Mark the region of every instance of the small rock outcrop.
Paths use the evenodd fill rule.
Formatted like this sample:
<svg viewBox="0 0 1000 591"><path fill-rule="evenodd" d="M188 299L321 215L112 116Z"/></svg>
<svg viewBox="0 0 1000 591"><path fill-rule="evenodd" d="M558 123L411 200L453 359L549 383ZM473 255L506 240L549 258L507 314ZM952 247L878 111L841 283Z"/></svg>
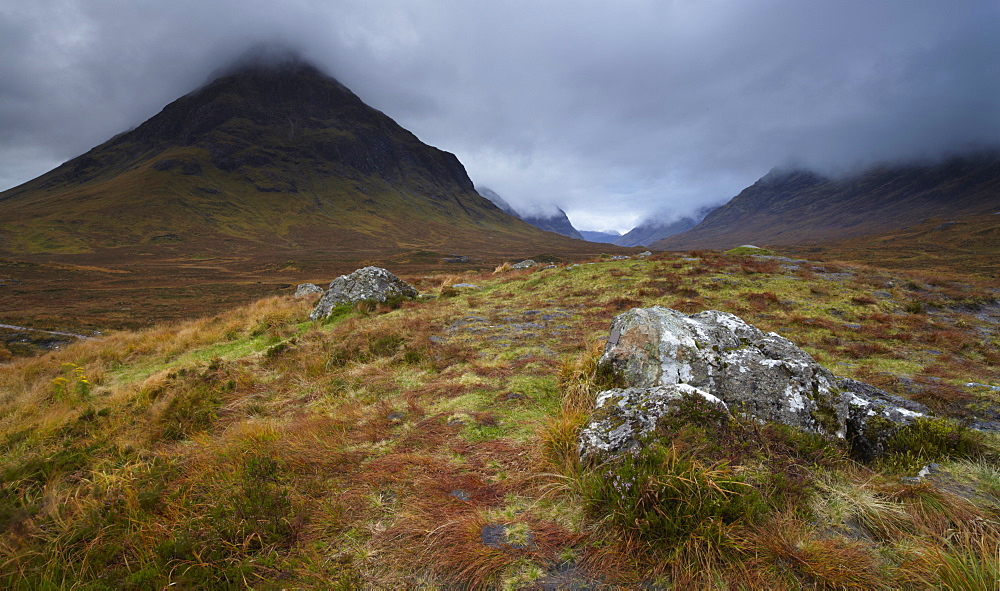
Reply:
<svg viewBox="0 0 1000 591"><path fill-rule="evenodd" d="M893 395L868 384L847 378L840 378L836 385L849 395L849 414L846 421L848 439L854 458L861 461L869 461L885 454L887 444L900 428L911 423L915 418L930 415L929 409L922 404Z"/></svg>
<svg viewBox="0 0 1000 591"><path fill-rule="evenodd" d="M531 268L536 266L538 264L534 260L529 259L527 260L523 260L510 266L512 267L510 268L518 270Z"/></svg>
<svg viewBox="0 0 1000 591"><path fill-rule="evenodd" d="M384 302L397 298L415 298L418 294L417 290L387 270L379 267L369 266L336 278L330 284L328 289L310 315L310 319L319 320L327 317L333 308L339 305L365 301Z"/></svg>
<svg viewBox="0 0 1000 591"><path fill-rule="evenodd" d="M630 389L605 391L598 395L597 413L581 433L579 449L582 457L615 453L635 445L653 426L680 395L694 393L725 406L728 411L742 413L763 421L782 423L809 432L840 438L871 441L862 455L877 454L879 443L890 436L884 433L899 428L927 410L863 383L838 378L789 340L773 332L767 334L732 314L712 310L689 315L663 307L628 310L614 319L601 362L620 374Z"/></svg>
<svg viewBox="0 0 1000 591"><path fill-rule="evenodd" d="M674 384L667 386L656 386L649 388L631 388L606 390L598 395L594 412L588 425L582 429L579 436L581 456L585 461L595 452L615 454L632 449L638 445L641 438L654 430L659 419L669 413L676 403L686 396L696 396L711 404L717 405L722 412L728 414L728 408L724 402L711 394L688 384Z"/></svg>
<svg viewBox="0 0 1000 591"><path fill-rule="evenodd" d="M320 287L314 284L310 283L306 283L298 285L294 294L294 297L298 298L305 297L312 294L317 293L323 293L324 290Z"/></svg>

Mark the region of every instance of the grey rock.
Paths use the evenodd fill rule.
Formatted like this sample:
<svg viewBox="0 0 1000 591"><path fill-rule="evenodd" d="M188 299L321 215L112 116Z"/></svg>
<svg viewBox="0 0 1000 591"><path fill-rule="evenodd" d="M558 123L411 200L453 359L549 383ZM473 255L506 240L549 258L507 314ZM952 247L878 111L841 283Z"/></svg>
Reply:
<svg viewBox="0 0 1000 591"><path fill-rule="evenodd" d="M705 391L686 384L672 384L672 385L641 388L614 389L601 392L598 396L591 420L580 432L578 450L582 459L587 460L627 451L637 446L640 440L654 430L659 419L665 415L685 396L699 396L712 404L716 404L728 414L728 409L723 401Z"/></svg>
<svg viewBox="0 0 1000 591"><path fill-rule="evenodd" d="M815 362L809 354L775 333L765 333L731 314L712 310L689 315L667 308L632 309L614 319L602 361L623 374L629 385L646 388L659 385L688 384L718 397L733 410L743 412L762 420L779 422L809 431L844 437L845 431L844 420L847 414L847 397L840 395L833 375Z"/></svg>
<svg viewBox="0 0 1000 591"><path fill-rule="evenodd" d="M533 546L533 535L530 529L524 528L517 528L513 526L501 524L487 524L482 527L481 532L481 540L484 545L491 548L504 550L509 549L518 550L522 550ZM518 535L512 535L516 530Z"/></svg>
<svg viewBox="0 0 1000 591"><path fill-rule="evenodd" d="M333 308L339 305L365 301L384 302L396 298L414 298L418 296L418 291L385 269L373 266L369 266L339 277L331 282L328 289L310 315L310 319L317 320L327 317Z"/></svg>
<svg viewBox="0 0 1000 591"><path fill-rule="evenodd" d="M963 385L968 388L975 388L979 387L991 389L991 390L996 392L1000 392L1000 386L995 386L987 384L980 383L974 382L970 382Z"/></svg>
<svg viewBox="0 0 1000 591"><path fill-rule="evenodd" d="M477 290L482 288L474 284L468 283L458 283L451 286L456 289L473 289Z"/></svg>
<svg viewBox="0 0 1000 591"><path fill-rule="evenodd" d="M918 472L917 477L922 479L934 474L940 473L940 467L937 463L932 463L925 466Z"/></svg>
<svg viewBox="0 0 1000 591"><path fill-rule="evenodd" d="M637 258L646 258L650 256L652 256L653 252L646 250L636 255Z"/></svg>
<svg viewBox="0 0 1000 591"><path fill-rule="evenodd" d="M527 269L535 266L538 264L534 261L529 259L525 260L519 262L512 265L511 266L512 269Z"/></svg>
<svg viewBox="0 0 1000 591"><path fill-rule="evenodd" d="M294 297L298 298L305 297L312 294L317 293L323 293L323 289L316 285L311 283L305 283L298 285L294 294Z"/></svg>
<svg viewBox="0 0 1000 591"><path fill-rule="evenodd" d="M760 421L775 422L835 438L847 438L861 459L871 459L884 451L884 444L895 431L929 412L923 405L897 397L864 383L837 377L814 361L810 355L779 334L763 332L732 314L712 310L689 315L665 307L628 310L614 319L601 362L623 377L629 389L600 392L593 420L582 430L578 446L582 455L617 453L633 446L656 425L656 421L682 393L695 393L708 400L717 400L730 411L743 413Z"/></svg>
<svg viewBox="0 0 1000 591"><path fill-rule="evenodd" d="M887 443L895 433L918 417L931 415L929 409L922 404L893 395L868 384L847 378L839 378L837 384L849 397L849 412L845 423L852 456L857 460L870 461L885 453Z"/></svg>

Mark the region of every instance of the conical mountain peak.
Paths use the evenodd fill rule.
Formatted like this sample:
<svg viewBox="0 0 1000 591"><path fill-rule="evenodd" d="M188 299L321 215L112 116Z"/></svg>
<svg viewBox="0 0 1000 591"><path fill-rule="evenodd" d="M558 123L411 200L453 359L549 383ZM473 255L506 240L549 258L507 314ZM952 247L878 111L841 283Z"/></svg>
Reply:
<svg viewBox="0 0 1000 591"><path fill-rule="evenodd" d="M208 252L240 250L250 256L281 256L277 252L372 252L398 252L411 248L459 250L473 246L496 248L497 242L549 244L555 251L561 247L526 224L507 215L477 194L463 166L454 155L428 145L292 50L272 45L255 47L222 70L217 78L171 103L141 125L119 135L34 180L0 194L0 232L9 244L41 251L64 250L95 252L113 248L119 260L125 252ZM61 231L63 219L80 220Z"/></svg>

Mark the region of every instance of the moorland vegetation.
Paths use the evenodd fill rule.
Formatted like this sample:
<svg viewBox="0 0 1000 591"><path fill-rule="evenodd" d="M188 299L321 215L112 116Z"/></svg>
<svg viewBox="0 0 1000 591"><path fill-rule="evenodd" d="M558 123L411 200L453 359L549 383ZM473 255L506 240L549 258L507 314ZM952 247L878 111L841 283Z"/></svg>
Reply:
<svg viewBox="0 0 1000 591"><path fill-rule="evenodd" d="M514 270L403 276L429 298L387 305L342 306L322 322L307 320L314 300L274 297L205 317L105 335L36 357L11 360L0 366L0 585L6 588L275 588L426 587L513 588L647 584L667 588L921 588L992 589L1000 578L1000 443L991 432L1000 416L999 368L998 285L991 278L713 252L695 252ZM663 305L688 313L718 308L792 340L837 375L858 379L927 405L940 419L918 421L889 444L890 454L868 464L854 459L845 443L718 412L692 401L667 417L645 447L602 464L579 462L577 433L592 411L596 394L620 380L598 363L611 319L626 309Z"/></svg>

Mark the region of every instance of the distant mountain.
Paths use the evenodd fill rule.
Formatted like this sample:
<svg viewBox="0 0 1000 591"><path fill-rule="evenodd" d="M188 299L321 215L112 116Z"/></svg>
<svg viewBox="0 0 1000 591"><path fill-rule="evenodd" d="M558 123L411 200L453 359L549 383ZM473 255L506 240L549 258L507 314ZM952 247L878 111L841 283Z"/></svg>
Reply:
<svg viewBox="0 0 1000 591"><path fill-rule="evenodd" d="M522 215L522 219L526 222L538 228L557 233L572 238L583 240L583 237L577 229L573 226L565 212L560 208L556 208L556 212L550 215Z"/></svg>
<svg viewBox="0 0 1000 591"><path fill-rule="evenodd" d="M1000 209L1000 151L986 151L952 158L936 163L881 166L844 178L829 178L809 170L773 170L721 207L715 210L694 228L651 244L652 248L667 250L685 250L695 248L727 248L747 243L758 245L803 245L881 233L918 224L927 218L938 217L947 218L994 213Z"/></svg>
<svg viewBox="0 0 1000 591"><path fill-rule="evenodd" d="M584 239L591 242L613 244L623 236L617 232L606 232L579 230Z"/></svg>
<svg viewBox="0 0 1000 591"><path fill-rule="evenodd" d="M614 243L620 246L630 247L651 245L658 240L683 232L697 225L715 207L702 207L692 215L666 222L656 218L647 219L618 239Z"/></svg>
<svg viewBox="0 0 1000 591"><path fill-rule="evenodd" d="M557 207L555 212L549 215L541 214L528 215L520 213L498 194L494 191L485 187L476 188L480 195L492 202L503 211L528 223L540 229L572 238L583 240L583 236L572 224L563 210Z"/></svg>
<svg viewBox="0 0 1000 591"><path fill-rule="evenodd" d="M521 219L521 215L505 200L501 196L491 189L484 187L477 187L476 190L481 196L489 200L500 209L506 213L519 219Z"/></svg>
<svg viewBox="0 0 1000 591"><path fill-rule="evenodd" d="M506 214L476 192L464 168L454 155L427 145L382 113L366 105L351 91L310 64L292 56L266 60L244 60L207 84L175 101L135 129L123 133L35 179L0 194L0 254L101 254L102 260L221 256L286 260L293 254L314 253L339 259L415 251L468 252L477 249L551 251L575 247Z"/></svg>

